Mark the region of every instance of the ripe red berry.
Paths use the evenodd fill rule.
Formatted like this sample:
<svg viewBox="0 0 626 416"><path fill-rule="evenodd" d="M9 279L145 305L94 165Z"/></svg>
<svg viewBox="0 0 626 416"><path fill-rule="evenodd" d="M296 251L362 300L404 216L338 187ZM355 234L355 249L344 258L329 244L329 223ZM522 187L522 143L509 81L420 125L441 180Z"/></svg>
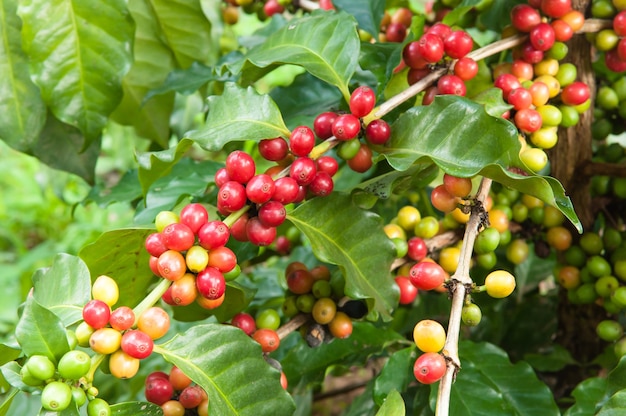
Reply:
<svg viewBox="0 0 626 416"><path fill-rule="evenodd" d="M441 184L434 188L431 193L431 202L433 206L440 211L447 213L452 212L458 205L456 197L448 192L445 185Z"/></svg>
<svg viewBox="0 0 626 416"><path fill-rule="evenodd" d="M274 193L275 189L275 183L271 176L264 174L259 174L250 179L245 187L247 198L251 201L258 204L262 204L270 200Z"/></svg>
<svg viewBox="0 0 626 416"><path fill-rule="evenodd" d="M268 227L277 227L283 223L286 218L286 211L284 206L281 202L275 201L268 201L259 208L258 214L258 218L262 224Z"/></svg>
<svg viewBox="0 0 626 416"><path fill-rule="evenodd" d="M446 37L450 34L452 30L451 29L448 25L441 22L436 22L435 24L430 27L427 31L427 33L437 35L443 41L444 41Z"/></svg>
<svg viewBox="0 0 626 416"><path fill-rule="evenodd" d="M198 239L200 246L208 250L223 246L227 243L230 235L230 231L227 225L221 221L215 220L216 221L211 221L202 226L198 232Z"/></svg>
<svg viewBox="0 0 626 416"><path fill-rule="evenodd" d="M125 306L120 306L111 312L109 319L109 323L112 328L119 331L123 331L131 328L134 323L135 319L135 315L133 310L129 307Z"/></svg>
<svg viewBox="0 0 626 416"><path fill-rule="evenodd" d="M202 204L198 203L191 203L182 208L180 215L180 223L181 223L189 227L194 234L197 234L198 230L208 221L208 213L206 209Z"/></svg>
<svg viewBox="0 0 626 416"><path fill-rule="evenodd" d="M279 2L278 0L267 0L263 5L263 12L264 12L266 16L270 17L274 15L275 14L283 13L285 9L284 8Z"/></svg>
<svg viewBox="0 0 626 416"><path fill-rule="evenodd" d="M366 86L360 86L353 91L350 98L349 103L350 112L356 117L361 118L369 114L373 109L375 105L376 101L376 97L374 91L370 87Z"/></svg>
<svg viewBox="0 0 626 416"><path fill-rule="evenodd" d="M237 259L236 255L230 248L226 247L219 247L210 251L209 256L208 266L217 268L221 273L227 273L234 269L237 264Z"/></svg>
<svg viewBox="0 0 626 416"><path fill-rule="evenodd" d="M605 63L608 69L614 72L618 73L626 71L626 61L622 60L617 53L617 49L613 49L605 53Z"/></svg>
<svg viewBox="0 0 626 416"><path fill-rule="evenodd" d="M204 395L201 387L196 385L185 387L180 394L178 399L179 401L185 409L192 409L198 407L203 400L204 399Z"/></svg>
<svg viewBox="0 0 626 416"><path fill-rule="evenodd" d="M347 161L349 167L356 172L363 173L371 168L373 164L372 156L372 152L368 145L361 143L360 147L356 155L352 158Z"/></svg>
<svg viewBox="0 0 626 416"><path fill-rule="evenodd" d="M407 30L406 26L404 24L396 22L391 22L388 26L386 30L386 38L388 42L392 42L399 43L405 39Z"/></svg>
<svg viewBox="0 0 626 416"><path fill-rule="evenodd" d="M152 403L159 405L159 406L166 402L172 398L174 393L174 390L166 375L165 374L165 378L161 377L150 377L146 379L146 383L145 394L147 400Z"/></svg>
<svg viewBox="0 0 626 416"><path fill-rule="evenodd" d="M103 301L94 299L90 301L83 307L82 314L83 320L90 326L95 329L103 328L109 323L110 315L110 307Z"/></svg>
<svg viewBox="0 0 626 416"><path fill-rule="evenodd" d="M253 244L259 246L266 246L271 244L274 240L276 236L276 228L271 226L266 226L260 221L258 217L253 218L249 219L246 225L246 233L248 240Z"/></svg>
<svg viewBox="0 0 626 416"><path fill-rule="evenodd" d="M426 33L419 39L418 44L418 50L423 59L430 63L435 63L439 61L443 58L444 54L444 43L440 37L434 34L430 33Z"/></svg>
<svg viewBox="0 0 626 416"><path fill-rule="evenodd" d="M307 156L315 146L315 136L313 132L309 127L305 126L299 126L294 129L291 133L289 143L291 151L294 155L299 156Z"/></svg>
<svg viewBox="0 0 626 416"><path fill-rule="evenodd" d="M541 0L541 11L546 15L553 18L559 18L563 16L567 13L572 9L571 0Z"/></svg>
<svg viewBox="0 0 626 416"><path fill-rule="evenodd" d="M432 290L441 287L447 277L447 274L439 264L428 261L421 261L410 268L409 277L413 285L422 290Z"/></svg>
<svg viewBox="0 0 626 416"><path fill-rule="evenodd" d="M461 58L468 54L472 50L473 46L473 42L472 38L468 33L463 30L459 30L453 31L444 39L444 50L447 55L455 59Z"/></svg>
<svg viewBox="0 0 626 416"><path fill-rule="evenodd" d="M189 249L195 243L195 236L193 231L187 226L181 223L172 223L165 227L162 232L165 245L169 250L184 251Z"/></svg>
<svg viewBox="0 0 626 416"><path fill-rule="evenodd" d="M445 358L441 354L434 352L427 352L418 357L414 365L414 375L419 382L425 384L431 384L436 382L442 378L446 371L447 366Z"/></svg>
<svg viewBox="0 0 626 416"><path fill-rule="evenodd" d="M217 269L213 267L208 267L196 275L196 283L198 291L205 298L214 300L219 298L224 294L226 285L223 274Z"/></svg>
<svg viewBox="0 0 626 416"><path fill-rule="evenodd" d="M226 170L231 181L235 181L244 184L246 183L254 176L256 167L252 157L244 151L236 150L228 155L225 166Z"/></svg>
<svg viewBox="0 0 626 416"><path fill-rule="evenodd" d="M407 74L407 81L409 85L412 85L416 83L431 73L431 72L430 68L426 67L424 68L419 68L421 69L413 68L409 69L408 73Z"/></svg>
<svg viewBox="0 0 626 416"><path fill-rule="evenodd" d="M542 50L536 49L530 41L528 41L522 46L521 53L521 58L526 62L531 64L535 64L541 62L544 58L544 53Z"/></svg>
<svg viewBox="0 0 626 416"><path fill-rule="evenodd" d="M529 36L530 42L535 49L542 51L546 51L551 48L554 44L555 40L555 32L551 25L547 23L542 22L535 26L530 32Z"/></svg>
<svg viewBox="0 0 626 416"><path fill-rule="evenodd" d="M299 192L299 184L294 178L290 177L283 177L275 180L275 191L272 200L280 202L284 204L288 204L293 202L297 199Z"/></svg>
<svg viewBox="0 0 626 416"><path fill-rule="evenodd" d="M269 161L279 161L285 158L288 154L289 146L286 140L281 137L277 137L277 138L261 140L258 145L259 152L263 158Z"/></svg>
<svg viewBox="0 0 626 416"><path fill-rule="evenodd" d="M415 261L420 261L427 257L428 252L428 248L425 242L422 238L418 237L412 237L407 241L408 247L407 254L409 258Z"/></svg>
<svg viewBox="0 0 626 416"><path fill-rule="evenodd" d="M462 79L455 75L448 74L441 77L438 82L437 85L440 94L449 95L465 96L466 92L466 87L464 82Z"/></svg>
<svg viewBox="0 0 626 416"><path fill-rule="evenodd" d="M618 14L614 16L613 21L613 28L615 32L618 36L626 36L626 10L621 10Z"/></svg>
<svg viewBox="0 0 626 416"><path fill-rule="evenodd" d="M540 114L536 110L529 108L528 108L517 111L514 117L514 121L516 126L522 131L527 133L531 133L538 130L542 125L542 119Z"/></svg>
<svg viewBox="0 0 626 416"><path fill-rule="evenodd" d="M252 338L261 345L262 351L268 353L274 351L279 347L280 343L280 339L277 333L271 329L264 328L256 330L253 334Z"/></svg>
<svg viewBox="0 0 626 416"><path fill-rule="evenodd" d="M332 129L332 125L337 116L337 114L333 112L325 112L318 115L315 119L313 124L313 128L315 133L320 139L325 140L333 136Z"/></svg>
<svg viewBox="0 0 626 416"><path fill-rule="evenodd" d="M152 339L145 333L139 330L131 330L125 332L122 337L121 344L121 348L125 353L134 358L141 359L147 358L152 352L154 343Z"/></svg>
<svg viewBox="0 0 626 416"><path fill-rule="evenodd" d="M164 237L162 233L152 233L146 237L144 245L148 253L152 256L158 257L159 256L168 249L165 244L163 236Z"/></svg>
<svg viewBox="0 0 626 416"><path fill-rule="evenodd" d="M375 145L384 145L389 139L391 133L391 129L388 123L381 119L377 119L370 122L367 126L365 132L365 136L368 142Z"/></svg>
<svg viewBox="0 0 626 416"><path fill-rule="evenodd" d="M394 279L399 288L400 292L399 303L403 305L411 304L417 296L418 290L411 282L409 278L404 276L398 276Z"/></svg>
<svg viewBox="0 0 626 416"><path fill-rule="evenodd" d="M511 17L511 23L515 29L521 32L530 32L535 26L541 22L541 16L537 9L532 7L527 4L518 4L512 8L510 13Z"/></svg>
<svg viewBox="0 0 626 416"><path fill-rule="evenodd" d="M217 187L220 187L225 183L230 180L230 178L227 173L226 168L221 168L219 169L218 169L215 175L214 180Z"/></svg>
<svg viewBox="0 0 626 416"><path fill-rule="evenodd" d="M427 67L428 63L422 56L419 50L419 41L413 41L406 44L402 52L403 61L409 68L414 69L422 69Z"/></svg>
<svg viewBox="0 0 626 416"><path fill-rule="evenodd" d="M322 156L316 160L316 165L319 173L319 171L328 173L331 177L337 172L339 166L337 161L334 157L330 156Z"/></svg>
<svg viewBox="0 0 626 416"><path fill-rule="evenodd" d="M498 76L494 81L494 86L501 89L503 94L503 98L506 100L509 94L513 89L520 88L521 84L515 76L511 74L506 73Z"/></svg>
<svg viewBox="0 0 626 416"><path fill-rule="evenodd" d="M574 106L579 105L583 103L589 99L590 95L590 89L584 82L576 81L564 87L561 94L561 98L564 104Z"/></svg>
<svg viewBox="0 0 626 416"><path fill-rule="evenodd" d="M244 331L247 335L251 336L256 330L256 325L255 318L249 314L244 312L240 312L235 315L231 320L231 324L239 328Z"/></svg>
<svg viewBox="0 0 626 416"><path fill-rule="evenodd" d="M218 194L218 198L217 203L219 208L227 213L236 211L242 208L247 203L247 197L245 187L240 182L234 181L229 181L220 187Z"/></svg>
<svg viewBox="0 0 626 416"><path fill-rule="evenodd" d="M360 122L359 118L351 114L344 114L337 117L334 121L332 125L332 132L335 137L339 140L345 141L350 140L357 137L360 131Z"/></svg>
<svg viewBox="0 0 626 416"><path fill-rule="evenodd" d="M292 163L290 167L289 176L295 180L298 184L303 186L307 185L312 182L315 176L317 169L315 162L311 159L307 157L299 157Z"/></svg>
<svg viewBox="0 0 626 416"><path fill-rule="evenodd" d="M530 107L532 103L532 95L528 89L522 87L512 89L508 95L507 100L509 104L513 105L514 109L519 110Z"/></svg>
<svg viewBox="0 0 626 416"><path fill-rule="evenodd" d="M555 40L559 42L566 42L572 38L574 34L574 31L569 24L564 21L560 19L554 19L550 24L554 30L555 36Z"/></svg>
<svg viewBox="0 0 626 416"><path fill-rule="evenodd" d="M461 79L465 81L469 80L473 78L477 75L479 69L478 64L474 59L467 57L461 57L456 63L454 67L454 74Z"/></svg>
<svg viewBox="0 0 626 416"><path fill-rule="evenodd" d="M308 190L312 193L317 196L325 196L329 195L332 191L334 187L334 183L332 178L327 172L318 171L315 176L312 182L308 186Z"/></svg>

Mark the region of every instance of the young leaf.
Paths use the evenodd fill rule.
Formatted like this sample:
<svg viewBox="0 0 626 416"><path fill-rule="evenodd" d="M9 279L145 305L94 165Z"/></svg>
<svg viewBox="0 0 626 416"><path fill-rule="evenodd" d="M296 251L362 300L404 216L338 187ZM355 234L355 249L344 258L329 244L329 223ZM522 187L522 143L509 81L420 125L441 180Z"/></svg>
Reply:
<svg viewBox="0 0 626 416"><path fill-rule="evenodd" d="M209 113L205 124L201 129L187 133L186 137L194 140L204 148L210 151L219 151L226 144L232 141L240 141L249 140L258 141L279 136L289 137L290 132L285 125L279 109L269 95L260 95L252 88L242 88L233 83L226 83L222 96L215 96L209 97Z"/></svg>
<svg viewBox="0 0 626 416"><path fill-rule="evenodd" d="M512 365L506 352L492 344L463 341L458 344L462 367L452 388L450 403L450 414L457 416L483 414L515 414L526 415L539 414L547 416L561 414L548 387L539 380L530 366L522 361Z"/></svg>
<svg viewBox="0 0 626 416"><path fill-rule="evenodd" d="M117 282L120 294L118 304L133 307L144 298L150 286L158 279L149 268L149 255L144 247L145 237L156 230L150 229L131 228L110 231L103 234L94 242L86 246L79 252L79 257L87 264L93 280L103 274L112 278Z"/></svg>
<svg viewBox="0 0 626 416"><path fill-rule="evenodd" d="M376 416L404 416L406 411L403 399L399 392L396 390L392 390L387 396L383 404L379 410L376 414Z"/></svg>
<svg viewBox="0 0 626 416"><path fill-rule="evenodd" d="M65 254L58 254L50 268L38 270L33 277L34 297L37 302L58 316L66 327L82 319L82 307L90 300L91 280L88 268L80 258Z"/></svg>
<svg viewBox="0 0 626 416"><path fill-rule="evenodd" d="M158 179L168 174L176 163L182 158L185 153L192 145L192 141L184 138L173 147L162 151L140 153L136 156L139 167L139 178L142 188L143 193L146 194L151 185Z"/></svg>
<svg viewBox="0 0 626 416"><path fill-rule="evenodd" d="M111 416L134 416L138 415L147 416L161 416L163 413L161 407L155 404L147 402L141 402L135 401L133 402L126 402L114 404L110 405L111 412Z"/></svg>
<svg viewBox="0 0 626 416"><path fill-rule="evenodd" d="M526 176L512 172L508 168L527 170L519 158L521 145L517 137L517 130L511 123L503 119L490 116L486 113L484 107L462 97L440 96L431 105L415 107L404 113L393 123L391 136L388 146L380 150L395 169L405 170L415 162L428 159L435 163L445 172L455 176L466 177L477 175L485 176L505 185L536 197L557 208L581 231L581 225L575 213L571 202L560 183L555 178L532 175Z"/></svg>
<svg viewBox="0 0 626 416"><path fill-rule="evenodd" d="M358 65L360 42L356 28L356 22L353 17L344 12L337 13L331 12L317 12L298 19L291 20L288 25L275 32L263 44L250 50L245 57L247 61L242 67L242 78L245 83L250 83L256 80L273 68L274 64L292 64L302 66L310 73L326 82L339 88L345 100L349 101L350 93L348 84Z"/></svg>
<svg viewBox="0 0 626 416"><path fill-rule="evenodd" d="M15 329L15 336L23 351L26 356L39 355L45 355L56 363L60 357L69 350L69 346L64 325L58 316L38 303L33 296L28 296L25 305L24 309Z"/></svg>
<svg viewBox="0 0 626 416"><path fill-rule="evenodd" d="M12 147L20 151L26 151L31 150L44 124L46 116L46 109L37 86L31 81L27 59L21 47L21 22L17 15L17 1L8 1L0 3L0 25L3 29L0 33L0 44L5 45L0 50L0 65L3 69L2 77L0 77L0 138Z"/></svg>
<svg viewBox="0 0 626 416"><path fill-rule="evenodd" d="M128 0L128 9L135 23L135 33L133 45L133 62L131 68L123 79L123 96L122 100L111 116L118 123L134 126L139 135L150 139L155 142L162 148L166 148L170 137L170 129L169 120L174 104L174 92L156 96L144 102L145 95L151 90L160 86L169 74L175 67L175 57L171 50L164 44L162 35L155 23L157 19L154 10L147 0Z"/></svg>
<svg viewBox="0 0 626 416"><path fill-rule="evenodd" d="M315 255L323 262L339 265L346 279L345 294L356 299L368 299L370 308L381 314L384 319L390 319L390 314L397 304L399 294L390 273L390 268L395 256L394 246L383 230L382 219L372 212L362 210L355 205L349 195L338 193L322 198L315 198L303 204L288 214L288 218L310 241Z"/></svg>
<svg viewBox="0 0 626 416"><path fill-rule="evenodd" d="M358 23L359 27L369 33L373 36L376 37L380 31L380 23L385 11L385 0L362 0L358 2L355 2L351 0L333 0L334 6L338 9L346 12L354 16Z"/></svg>
<svg viewBox="0 0 626 416"><path fill-rule="evenodd" d="M290 415L294 409L293 401L280 385L279 372L272 368L264 359L259 345L239 329L231 326L218 324L205 324L195 326L165 343L155 347L154 351L162 355L164 359L176 366L207 392L212 412L224 416L234 415L245 416L256 416L260 414Z"/></svg>
<svg viewBox="0 0 626 416"><path fill-rule="evenodd" d="M134 28L124 0L77 0L70 2L51 2L43 0L21 1L17 11L23 22L22 35L23 46L30 59L32 77L41 90L42 96L57 118L80 129L86 140L84 148L100 135L109 115L116 107L122 97L121 80L131 63L130 42Z"/></svg>

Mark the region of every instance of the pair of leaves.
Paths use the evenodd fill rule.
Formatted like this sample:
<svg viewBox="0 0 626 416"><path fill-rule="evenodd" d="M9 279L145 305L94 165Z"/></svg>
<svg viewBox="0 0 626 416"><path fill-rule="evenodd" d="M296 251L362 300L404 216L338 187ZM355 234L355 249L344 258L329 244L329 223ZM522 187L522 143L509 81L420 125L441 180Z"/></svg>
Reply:
<svg viewBox="0 0 626 416"><path fill-rule="evenodd" d="M608 377L604 378L599 377L589 378L580 383L574 390L572 394L576 401L574 405L566 411L565 416L579 416L592 414L604 416L610 416L623 414L626 410L626 357L622 357L616 367L609 373Z"/></svg>

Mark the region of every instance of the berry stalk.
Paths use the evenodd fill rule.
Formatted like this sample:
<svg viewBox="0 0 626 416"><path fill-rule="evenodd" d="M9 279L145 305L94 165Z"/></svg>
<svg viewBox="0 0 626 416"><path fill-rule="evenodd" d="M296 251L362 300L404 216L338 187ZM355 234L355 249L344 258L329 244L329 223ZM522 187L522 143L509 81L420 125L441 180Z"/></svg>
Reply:
<svg viewBox="0 0 626 416"><path fill-rule="evenodd" d="M154 288L133 310L135 316L135 320L132 327L135 327L139 318L143 312L157 303L161 298L164 293L165 293L172 283L172 281L166 279L162 279Z"/></svg>

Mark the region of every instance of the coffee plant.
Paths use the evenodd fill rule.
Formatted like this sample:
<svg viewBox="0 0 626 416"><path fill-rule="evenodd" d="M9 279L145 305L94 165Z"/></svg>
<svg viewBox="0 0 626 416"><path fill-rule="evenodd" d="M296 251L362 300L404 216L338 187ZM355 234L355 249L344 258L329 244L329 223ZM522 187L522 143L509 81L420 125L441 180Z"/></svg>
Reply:
<svg viewBox="0 0 626 416"><path fill-rule="evenodd" d="M74 0L70 1L10 0L1 3L0 137L5 144L87 184L90 191L76 206L126 205L134 220L101 234L75 252L58 253L47 267L36 269L0 347L1 415L402 415L609 415L626 413L626 153L626 2L621 0L318 0ZM133 143L133 168L121 170L102 162L111 143Z"/></svg>

